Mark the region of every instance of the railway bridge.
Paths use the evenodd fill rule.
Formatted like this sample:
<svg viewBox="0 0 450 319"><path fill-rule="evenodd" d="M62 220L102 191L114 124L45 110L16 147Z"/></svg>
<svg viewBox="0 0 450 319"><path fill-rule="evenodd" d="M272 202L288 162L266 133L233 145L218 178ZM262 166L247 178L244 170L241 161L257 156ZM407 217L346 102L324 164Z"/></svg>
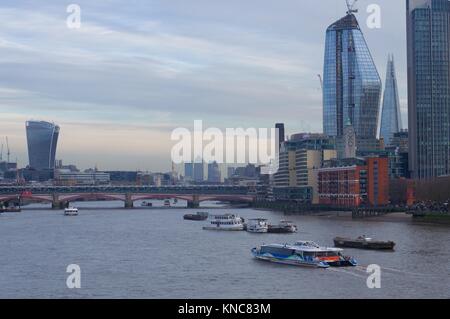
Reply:
<svg viewBox="0 0 450 319"><path fill-rule="evenodd" d="M47 202L52 204L52 208L56 209L60 209L68 206L70 202L81 201L107 200L116 201L123 201L126 208L133 208L135 201L157 199L175 199L186 200L188 208L198 208L201 201L219 201L242 202L252 203L256 198L256 190L246 186L204 185L198 186L163 186L159 187L155 186L0 186L0 203L20 203L25 201L36 202Z"/></svg>

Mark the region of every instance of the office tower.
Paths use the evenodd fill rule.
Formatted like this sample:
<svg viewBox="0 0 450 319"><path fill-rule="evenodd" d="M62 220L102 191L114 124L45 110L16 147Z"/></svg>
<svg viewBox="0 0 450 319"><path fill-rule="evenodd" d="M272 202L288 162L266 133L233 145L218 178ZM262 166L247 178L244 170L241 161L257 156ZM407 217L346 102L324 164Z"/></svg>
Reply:
<svg viewBox="0 0 450 319"><path fill-rule="evenodd" d="M194 164L193 163L194 173L194 181L197 182L203 182L204 180L204 162L201 160L196 160Z"/></svg>
<svg viewBox="0 0 450 319"><path fill-rule="evenodd" d="M383 138L386 145L390 145L394 134L400 132L402 127L399 98L394 59L393 55L389 55L388 58L385 87L384 91L381 121L380 134L380 138Z"/></svg>
<svg viewBox="0 0 450 319"><path fill-rule="evenodd" d="M349 119L355 130L357 137L366 138L377 138L378 119L381 91L381 80L364 37L353 10L349 10L346 16L329 26L326 32L323 83L323 127L325 135L342 137L347 119Z"/></svg>
<svg viewBox="0 0 450 319"><path fill-rule="evenodd" d="M409 149L409 164L413 178L425 179L450 174L450 24L450 0L407 0L407 40L408 62L408 103Z"/></svg>
<svg viewBox="0 0 450 319"><path fill-rule="evenodd" d="M38 170L49 169L53 169L55 166L55 158L60 127L54 124L42 121L27 121L26 126L27 142L28 146L29 164L30 167Z"/></svg>
<svg viewBox="0 0 450 319"><path fill-rule="evenodd" d="M277 128L278 130L279 147L285 140L285 128L284 123L277 123L275 126L276 130Z"/></svg>
<svg viewBox="0 0 450 319"><path fill-rule="evenodd" d="M213 162L208 164L208 182L213 183L220 183L221 181L221 173L219 165L216 161Z"/></svg>
<svg viewBox="0 0 450 319"><path fill-rule="evenodd" d="M194 170L193 163L185 163L184 166L184 176L186 180L193 180L194 178Z"/></svg>

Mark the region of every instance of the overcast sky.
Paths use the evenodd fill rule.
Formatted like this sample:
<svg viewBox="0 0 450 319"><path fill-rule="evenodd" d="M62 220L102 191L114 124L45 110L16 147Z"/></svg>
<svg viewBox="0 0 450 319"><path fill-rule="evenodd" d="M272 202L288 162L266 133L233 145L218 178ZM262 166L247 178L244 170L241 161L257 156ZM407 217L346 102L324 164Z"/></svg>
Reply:
<svg viewBox="0 0 450 319"><path fill-rule="evenodd" d="M327 26L346 14L345 0L130 0L126 1L58 0L2 0L0 6L0 136L9 136L13 159L18 158L20 165L27 165L25 121L31 119L53 121L62 126L57 157L85 168L97 165L101 169L139 169L155 171L170 169L170 132L177 127L192 128L194 119L202 119L206 127L272 127L275 122L286 122L287 134L306 131L317 132L322 131L322 108L320 85L317 74L322 73L325 31ZM360 0L358 18L384 84L388 52L395 54L404 126L406 122L406 59L405 0ZM70 29L66 27L67 5L75 3L81 7L81 29ZM366 25L368 4L380 4L382 29L369 29Z"/></svg>

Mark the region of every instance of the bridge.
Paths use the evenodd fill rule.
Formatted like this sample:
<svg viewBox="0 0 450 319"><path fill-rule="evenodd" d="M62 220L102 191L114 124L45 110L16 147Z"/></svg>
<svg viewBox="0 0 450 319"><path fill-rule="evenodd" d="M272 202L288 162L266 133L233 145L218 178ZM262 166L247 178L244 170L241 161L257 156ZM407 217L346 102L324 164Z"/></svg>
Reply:
<svg viewBox="0 0 450 319"><path fill-rule="evenodd" d="M0 186L0 203L20 203L24 201L35 202L51 203L53 209L60 209L68 206L70 202L103 200L114 201L123 201L126 208L133 208L135 201L157 199L161 200L168 199L175 199L186 200L188 208L194 208L199 207L201 201L220 201L243 202L252 203L256 198L256 189L244 186L235 186L219 185L215 186L205 185L197 186L163 186L159 187L155 186Z"/></svg>

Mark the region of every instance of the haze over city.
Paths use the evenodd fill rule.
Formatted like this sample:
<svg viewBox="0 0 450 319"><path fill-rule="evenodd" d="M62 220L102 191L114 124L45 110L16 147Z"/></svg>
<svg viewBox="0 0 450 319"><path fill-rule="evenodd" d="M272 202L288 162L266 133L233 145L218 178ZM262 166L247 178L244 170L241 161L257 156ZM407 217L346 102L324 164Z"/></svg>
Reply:
<svg viewBox="0 0 450 319"><path fill-rule="evenodd" d="M9 136L12 154L22 167L27 164L25 121L31 119L53 121L61 126L57 158L87 168L97 165L102 169L170 170L170 132L177 127L192 127L194 119L202 119L208 127L272 127L275 119L286 124L287 133L322 131L322 98L318 74L322 74L326 27L344 15L347 9L344 1L331 0L285 1L278 3L271 1L175 1L129 1L126 7L115 1L104 1L100 4L89 1L77 1L81 8L81 29L67 29L67 3L48 1L44 4L33 1L4 1L0 10L0 61L3 75L0 79L0 134ZM405 1L360 0L357 4L360 23L384 85L388 52L395 55L403 123L406 128L406 66ZM366 26L367 6L374 3L381 6L381 29L370 29Z"/></svg>

